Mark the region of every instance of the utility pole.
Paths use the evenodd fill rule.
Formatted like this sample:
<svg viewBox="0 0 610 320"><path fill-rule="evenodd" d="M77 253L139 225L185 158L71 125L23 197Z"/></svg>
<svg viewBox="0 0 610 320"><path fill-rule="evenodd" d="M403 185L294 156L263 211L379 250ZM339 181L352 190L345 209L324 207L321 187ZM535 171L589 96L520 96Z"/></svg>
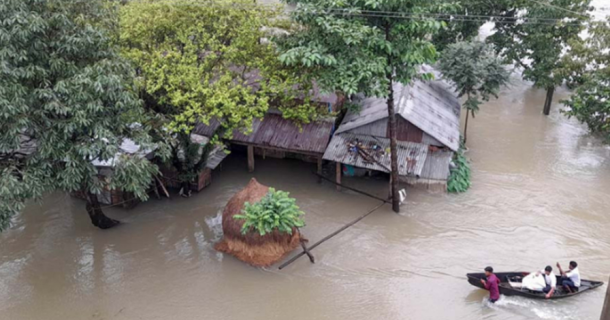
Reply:
<svg viewBox="0 0 610 320"><path fill-rule="evenodd" d="M607 285L607 289L605 297L605 300L603 308L601 315L600 320L610 320L610 278L609 281Z"/></svg>

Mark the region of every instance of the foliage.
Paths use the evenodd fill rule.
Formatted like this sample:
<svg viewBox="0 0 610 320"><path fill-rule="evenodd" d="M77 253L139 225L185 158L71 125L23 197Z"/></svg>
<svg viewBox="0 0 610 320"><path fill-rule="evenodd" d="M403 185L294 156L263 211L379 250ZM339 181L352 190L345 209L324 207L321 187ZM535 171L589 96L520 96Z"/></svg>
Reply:
<svg viewBox="0 0 610 320"><path fill-rule="evenodd" d="M571 48L578 45L583 40L578 36L585 28L590 18L587 12L591 0L554 0L550 1L506 1L503 16L508 22L495 24L495 33L487 39L495 45L497 51L505 58L507 63L513 63L523 68L523 79L534 82L535 87L551 90L565 82L578 81L573 77L580 72L581 64L569 64L563 57L570 52Z"/></svg>
<svg viewBox="0 0 610 320"><path fill-rule="evenodd" d="M216 138L230 138L236 128L249 134L254 119L263 117L270 107L276 107L282 111L284 117L308 123L320 111L300 93L309 89L301 74L306 71L283 66L278 60L274 47L260 40L268 35L264 32L278 25L284 25L285 21L281 19L282 11L280 7L260 6L249 0L216 0L212 1L190 0L160 0L152 2L135 1L127 3L120 11L120 43L124 53L138 68L138 79L147 107L165 116L168 121L168 127L179 135L174 153L184 152L188 155L182 163L174 162L183 177L190 180L204 166L208 152L199 152L200 146L190 142L190 136L195 124L200 122L208 124L212 121L219 121L220 125ZM301 103L296 103L294 98L305 98Z"/></svg>
<svg viewBox="0 0 610 320"><path fill-rule="evenodd" d="M323 89L330 92L340 91L348 96L361 92L367 96L387 97L389 93L389 74L394 75L396 81L407 83L418 75L420 65L434 62L437 52L428 38L443 27L443 23L426 17L426 13L443 9L435 4L425 0L389 1L374 0L365 2L356 0L346 1L298 0L290 2L297 5L291 17L303 27L294 30L289 36L276 38L281 53L280 60L290 66L316 67L311 74ZM375 15L374 12L392 12L398 14L410 15L413 19L402 19Z"/></svg>
<svg viewBox="0 0 610 320"><path fill-rule="evenodd" d="M444 20L447 26L435 34L432 41L439 52L443 51L451 44L461 41L473 41L479 34L479 29L487 22L493 21L493 17L501 15L506 5L520 0L496 0L492 1L486 0L463 0L450 12L453 14L445 16Z"/></svg>
<svg viewBox="0 0 610 320"><path fill-rule="evenodd" d="M510 75L508 71L502 66L502 62L494 53L492 47L481 42L475 41L473 42L460 42L449 45L442 55L439 66L444 78L453 83L457 90L459 97L466 95L467 98L463 105L467 113L469 112L474 119L475 113L479 111L479 107L482 101L488 101L492 95L497 98L500 88L508 83ZM466 128L463 136L466 136Z"/></svg>
<svg viewBox="0 0 610 320"><path fill-rule="evenodd" d="M316 0L294 0L289 3L297 5L291 16L301 27L291 31L290 36L275 38L281 53L280 60L288 66L301 66L312 68L312 76L324 91L341 93L347 97L357 94L387 98L390 138L393 211L399 212L398 179L398 170L395 129L395 117L392 85L396 82L408 84L415 78L431 79L432 75L428 73L420 74L420 65L434 63L437 54L434 45L430 42L431 36L442 28L445 24L425 14L439 12L451 8L437 1L417 0L356 0L338 1ZM387 16L387 12L391 12L393 16Z"/></svg>
<svg viewBox="0 0 610 320"><path fill-rule="evenodd" d="M113 8L99 0L4 0L0 4L0 136L0 227L7 227L10 216L22 209L26 200L39 197L44 193L55 190L71 191L82 190L97 195L106 183L111 188L125 188L144 200L147 196L145 190L157 168L145 159L124 155L118 163L115 176L106 181L100 180L97 169L90 162L94 159L107 160L116 154L123 139L130 138L145 148L156 148L161 156L168 150L161 144L154 146L150 134L150 118L144 113L140 101L133 92L130 81L133 76L130 67L118 55L111 42Z"/></svg>
<svg viewBox="0 0 610 320"><path fill-rule="evenodd" d="M467 191L471 185L470 178L471 171L469 162L464 154L465 148L462 140L459 150L455 153L454 157L453 162L455 166L451 170L450 175L448 179L447 188L448 192L455 193L461 193Z"/></svg>
<svg viewBox="0 0 610 320"><path fill-rule="evenodd" d="M289 197L289 192L277 191L273 188L269 188L268 192L259 202L252 204L246 202L241 214L235 215L232 218L237 219L245 220L241 230L242 234L246 234L252 230L256 230L262 236L277 230L282 233L292 234L292 229L304 226L304 222L302 218L303 213L296 204L296 199Z"/></svg>
<svg viewBox="0 0 610 320"><path fill-rule="evenodd" d="M574 94L568 100L562 101L568 108L564 111L569 117L573 116L580 121L587 124L590 130L595 133L601 134L604 139L610 142L610 53L607 48L610 48L610 17L606 21L594 23L589 30L589 36L585 45L579 50L579 54L571 59L575 61L588 65L589 69L583 75L583 84L577 88Z"/></svg>

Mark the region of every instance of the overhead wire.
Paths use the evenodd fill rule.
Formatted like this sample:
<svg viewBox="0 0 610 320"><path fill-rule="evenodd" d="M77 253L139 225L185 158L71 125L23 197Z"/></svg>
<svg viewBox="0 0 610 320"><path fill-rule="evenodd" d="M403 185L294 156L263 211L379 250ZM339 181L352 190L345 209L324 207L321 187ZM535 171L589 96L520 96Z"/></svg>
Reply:
<svg viewBox="0 0 610 320"><path fill-rule="evenodd" d="M528 1L544 6L551 8L557 9L565 12L572 13L577 15L586 16L584 17L588 16L583 14L582 13L567 9L553 4L540 1L536 0L528 0Z"/></svg>
<svg viewBox="0 0 610 320"><path fill-rule="evenodd" d="M319 15L326 15L331 14L355 17L360 17L406 19L418 21L428 21L432 20L450 22L488 22L512 24L514 23L523 24L547 25L552 26L560 23L565 26L572 25L578 26L582 24L568 21L562 19L537 17L533 18L525 17L512 17L493 15L467 15L455 13L404 13L392 11L385 11L363 10L347 8L327 8L319 12L306 12L306 14ZM237 4L219 3L215 1L201 1L188 3L188 5L196 5L218 7L236 7L244 9L251 9L268 7L269 8L276 7L275 5L257 4L258 3L246 4ZM136 0L131 2L155 4L154 2L148 1ZM294 10L286 10L289 12L294 12ZM178 1L169 1L174 2L178 3Z"/></svg>

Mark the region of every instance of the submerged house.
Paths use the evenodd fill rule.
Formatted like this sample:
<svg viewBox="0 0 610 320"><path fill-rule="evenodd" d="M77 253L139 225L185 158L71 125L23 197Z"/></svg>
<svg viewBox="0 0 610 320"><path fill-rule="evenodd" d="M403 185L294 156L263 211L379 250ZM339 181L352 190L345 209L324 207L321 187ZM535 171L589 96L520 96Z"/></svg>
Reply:
<svg viewBox="0 0 610 320"><path fill-rule="evenodd" d="M411 184L425 186L430 189L445 190L450 171L450 167L453 155L459 148L460 136L460 103L454 91L443 81L415 81L409 85L398 83L393 84L397 127L397 149L400 180ZM337 162L337 180L340 181L342 171L353 172L353 168L390 173L390 147L387 104L386 99L373 97L359 100L360 111L356 112L348 112L333 137L322 159Z"/></svg>
<svg viewBox="0 0 610 320"><path fill-rule="evenodd" d="M306 123L299 124L292 120L283 118L281 112L276 109L270 109L262 119L253 119L252 130L248 135L238 130L234 131L231 138L226 140L231 146L232 150L243 148L247 154L247 163L248 171L252 172L255 168L255 155L264 158L268 157L277 158L292 158L304 161L317 163L318 172L321 172L323 157L335 127L335 117L329 117ZM323 94L314 82L312 89L309 93L311 100L319 105L320 109L332 112L338 110L343 102L343 98L335 94ZM221 124L213 118L208 125L201 123L197 124L193 133L206 137L212 137Z"/></svg>
<svg viewBox="0 0 610 320"><path fill-rule="evenodd" d="M279 158L294 158L309 162L318 162L318 170L321 170L323 156L334 128L335 118L323 119L300 125L289 119L285 119L277 112L271 111L266 114L264 118L253 120L252 131L248 134L235 130L231 138L227 140L231 145L233 149L241 147L246 149L248 171L252 172L255 168L255 155L264 158L268 157ZM209 126L201 123L196 126L194 133L205 136L211 136L219 125L218 121L211 121Z"/></svg>
<svg viewBox="0 0 610 320"><path fill-rule="evenodd" d="M137 143L130 139L126 138L121 143L119 150L114 156L106 160L98 159L91 160L91 163L97 168L99 176L104 178L111 179L113 175L116 166L120 160L121 155L127 154L150 160L152 160L154 156L154 150L143 150ZM117 205L121 204L124 208L130 208L136 205L139 201L133 194L120 189L110 189L106 184L101 193L97 195L98 200L101 204L112 205ZM71 193L75 196L82 199L86 199L86 195L80 191Z"/></svg>
<svg viewBox="0 0 610 320"><path fill-rule="evenodd" d="M198 175L195 180L190 183L190 191L200 191L211 184L212 180L212 171L217 168L228 154L228 152L222 144L214 147L209 153L205 166ZM162 174L160 178L163 184L171 188L179 189L182 188L182 183L179 178L179 175L176 169L170 165L166 164L160 164L160 170ZM199 156L203 151L204 147L208 144L212 135L206 136L194 132L190 134L190 141L199 145ZM183 162L184 159L184 154L182 150L178 154L178 159ZM184 193L188 193L188 190L183 190Z"/></svg>

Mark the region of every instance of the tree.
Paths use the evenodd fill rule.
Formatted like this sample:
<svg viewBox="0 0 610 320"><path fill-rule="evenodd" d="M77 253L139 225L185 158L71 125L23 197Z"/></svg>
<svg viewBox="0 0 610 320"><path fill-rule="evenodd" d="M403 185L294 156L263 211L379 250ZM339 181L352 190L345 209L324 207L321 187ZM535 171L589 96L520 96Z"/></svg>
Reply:
<svg viewBox="0 0 610 320"><path fill-rule="evenodd" d="M457 88L459 98L465 95L467 98L463 105L466 110L466 119L463 137L465 144L467 139L467 132L469 115L475 118L475 113L479 111L479 107L482 101L488 101L492 95L497 98L500 88L508 83L510 75L508 71L502 66L502 62L495 54L492 47L482 42L475 41L473 42L459 42L448 46L441 56L439 66L444 78L449 80Z"/></svg>
<svg viewBox="0 0 610 320"><path fill-rule="evenodd" d="M396 125L392 84L396 82L408 83L417 77L430 78L429 74L418 74L420 65L434 62L436 57L436 49L429 40L430 36L442 28L443 24L433 18L429 18L424 14L437 10L445 9L432 2L421 0L390 0L350 1L299 0L291 2L296 4L296 8L292 13L292 18L302 26L294 31L287 37L276 39L281 52L280 60L290 66L314 67L313 76L320 86L330 92L340 92L348 97L357 93L386 98L388 108L391 157L392 197L393 211L399 212L398 179L398 168L396 148Z"/></svg>
<svg viewBox="0 0 610 320"><path fill-rule="evenodd" d="M588 70L583 74L582 83L568 100L562 101L567 107L566 113L569 117L573 116L580 121L587 124L590 130L595 133L601 134L606 141L610 141L610 54L607 49L610 48L610 17L606 21L593 23L589 30L589 34L585 45L579 49L577 54L571 57L572 62L584 64L588 66Z"/></svg>
<svg viewBox="0 0 610 320"><path fill-rule="evenodd" d="M153 148L147 118L136 95L132 92L130 67L121 59L111 43L111 31L113 10L100 0L7 0L0 3L0 114L0 227L8 227L10 216L23 209L25 201L55 190L70 191L83 190L87 195L87 209L93 224L101 228L109 228L119 223L103 215L97 196L105 187L112 189L119 188L133 193L142 200L147 198L146 189L157 169L147 160L125 154L117 161L114 176L102 178L91 162L95 159L107 160L115 156L123 139L130 138L145 148ZM156 145L161 155L164 149L162 145Z"/></svg>
<svg viewBox="0 0 610 320"><path fill-rule="evenodd" d="M579 71L575 69L582 66L567 64L563 57L569 52L571 47L582 41L579 35L585 28L590 18L588 14L590 0L554 0L550 1L520 1L508 2L502 18L495 25L496 32L487 39L495 45L497 51L505 58L507 63L513 63L523 68L523 78L533 82L536 87L545 89L547 93L543 111L545 115L549 114L555 87L565 82L573 81L573 75Z"/></svg>
<svg viewBox="0 0 610 320"><path fill-rule="evenodd" d="M446 23L447 27L440 30L433 38L433 43L439 52L444 51L447 46L456 42L474 40L479 34L479 30L485 23L493 21L495 17L500 16L509 3L513 3L520 0L496 0L492 1L486 0L462 0L451 12L450 14L439 16Z"/></svg>
<svg viewBox="0 0 610 320"><path fill-rule="evenodd" d="M185 187L205 166L209 152L215 143L208 143L203 152L197 151L201 147L192 142L190 136L196 123L217 121L221 124L213 140L230 137L235 129L249 132L254 119L263 117L269 108L274 106L283 111L283 116L307 122L318 112L299 92L308 90L307 84L301 81L304 70L284 67L278 60L275 48L263 39L268 35L264 31L284 22L281 18L283 12L279 7L257 6L249 0L224 0L208 1L186 0L161 0L152 2L129 1L121 10L121 32L120 41L124 55L137 65L142 96L146 102L146 107L166 117L169 129L177 135L177 142L174 146L173 162ZM294 100L298 97L306 100L298 105ZM185 152L186 157L177 157L181 152Z"/></svg>

